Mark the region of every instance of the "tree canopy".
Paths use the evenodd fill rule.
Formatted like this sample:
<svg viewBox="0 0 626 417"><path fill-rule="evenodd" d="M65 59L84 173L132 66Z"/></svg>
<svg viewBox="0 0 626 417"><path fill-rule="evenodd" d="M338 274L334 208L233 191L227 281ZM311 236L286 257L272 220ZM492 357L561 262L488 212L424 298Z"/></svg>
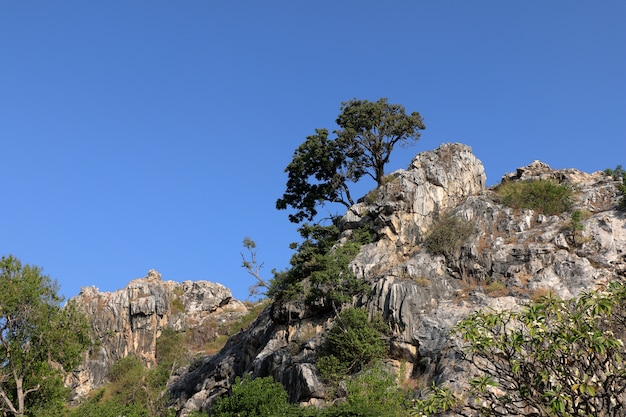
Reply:
<svg viewBox="0 0 626 417"><path fill-rule="evenodd" d="M72 302L62 307L63 298L57 294L57 285L37 267L23 264L11 255L0 259L0 411L5 415L19 416L41 414L32 410L38 407L45 409L47 403L54 402L61 393L57 390L62 384L61 378L64 371L70 371L80 363L82 353L90 343L87 319Z"/></svg>
<svg viewBox="0 0 626 417"><path fill-rule="evenodd" d="M419 113L415 112L407 114L403 105L389 103L385 97L375 102L354 99L343 103L340 108L341 112L336 121L339 128L333 132L337 136L331 140L328 129L316 129L316 133L310 136L296 149L292 160L284 170L288 175L285 194L277 200L276 209L294 208L295 213L289 215L290 222L299 223L306 220L312 220L317 214L317 207L327 202L344 204L348 208L355 203L350 194L349 184L359 181L364 175L368 175L380 186L383 182L385 166L389 161L392 150L397 144L406 145L416 142L425 126Z"/></svg>

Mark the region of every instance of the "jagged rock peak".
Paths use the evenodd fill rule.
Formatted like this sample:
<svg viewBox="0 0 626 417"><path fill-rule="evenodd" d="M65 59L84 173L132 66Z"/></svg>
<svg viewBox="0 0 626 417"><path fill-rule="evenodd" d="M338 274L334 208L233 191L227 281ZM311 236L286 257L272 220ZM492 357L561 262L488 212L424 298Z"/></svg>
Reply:
<svg viewBox="0 0 626 417"><path fill-rule="evenodd" d="M470 196L477 195L485 190L486 178L483 164L473 153L469 146L458 143L446 143L434 150L420 153L412 161L407 170L398 170L389 175L386 183L366 196L363 200L350 208L341 221L345 238L349 235L352 229L367 225L378 234L377 252L383 255L378 263L395 262L396 257L402 257L424 239L433 223Z"/></svg>
<svg viewBox="0 0 626 417"><path fill-rule="evenodd" d="M99 343L97 351L91 353L82 366L65 382L73 388L75 397L81 397L104 382L110 365L127 356L134 355L141 359L145 366L151 367L156 364L156 341L164 328L170 328L178 332L204 328L202 337L205 342L218 336L218 329L207 324L222 320L234 319L246 313L248 308L242 303L234 299L230 290L222 284L205 281L185 281L181 283L162 280L160 273L152 268L145 277L132 280L122 289L111 292L101 292L95 287L83 287L78 295L73 299L89 318L96 339Z"/></svg>

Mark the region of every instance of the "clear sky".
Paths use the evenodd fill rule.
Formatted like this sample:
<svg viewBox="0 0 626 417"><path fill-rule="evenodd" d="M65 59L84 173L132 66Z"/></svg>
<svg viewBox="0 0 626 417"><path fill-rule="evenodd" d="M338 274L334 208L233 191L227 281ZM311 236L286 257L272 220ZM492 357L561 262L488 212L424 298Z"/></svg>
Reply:
<svg viewBox="0 0 626 417"><path fill-rule="evenodd" d="M247 235L258 243L258 258L266 263L262 273L269 279L271 268L285 269L292 253L288 243L298 240L297 228L274 205L285 189L285 169L296 147L318 128L334 129L341 102L356 98L374 101L384 97L422 115L427 127L416 146L396 149L388 169L406 168L415 154L451 141L469 144L486 168L489 185L497 184L503 174L538 159L556 168L576 168L590 172L626 163L626 2L622 0L476 1L361 0L277 1L133 1L0 1L0 253L39 266L59 283L66 298L76 295L82 286L94 286L110 292L156 268L168 280L209 280L228 285L237 299L245 299L253 280L241 267L242 240ZM375 184L365 179L360 186L363 194Z"/></svg>

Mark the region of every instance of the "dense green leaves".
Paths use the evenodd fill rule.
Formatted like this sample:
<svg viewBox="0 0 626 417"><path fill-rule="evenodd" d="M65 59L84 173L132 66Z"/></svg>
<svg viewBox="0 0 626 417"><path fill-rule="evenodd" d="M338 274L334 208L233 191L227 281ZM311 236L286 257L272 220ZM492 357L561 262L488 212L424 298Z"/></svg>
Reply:
<svg viewBox="0 0 626 417"><path fill-rule="evenodd" d="M37 267L23 264L13 256L7 256L0 259L0 411L14 416L33 415L36 409L47 409L49 415L62 404L58 399L66 394L58 386L64 371L70 371L80 363L82 353L90 343L87 319L78 310L72 302L64 308L60 307L63 300L57 293L57 285Z"/></svg>
<svg viewBox="0 0 626 417"><path fill-rule="evenodd" d="M626 320L626 287L621 284L613 284L605 291L583 293L580 297L567 301L549 297L520 311L477 312L460 322L455 331L466 342L465 353L478 372L472 383L472 396L477 400L475 407L491 415L500 416L521 414L531 416L622 416L625 412L626 377L624 340Z"/></svg>
<svg viewBox="0 0 626 417"><path fill-rule="evenodd" d="M359 372L377 359L382 359L388 351L387 342L384 338L389 329L380 315L375 315L370 321L366 311L356 308L346 308L336 318L333 328L329 331L322 351L318 359L318 369L326 380L337 382L347 375Z"/></svg>
<svg viewBox="0 0 626 417"><path fill-rule="evenodd" d="M288 402L287 393L281 384L274 381L273 377L268 377L251 379L248 375L242 379L238 377L232 387L232 392L228 395L219 398L211 409L211 417L275 417L286 416L288 411L291 407Z"/></svg>
<svg viewBox="0 0 626 417"><path fill-rule="evenodd" d="M277 209L293 208L296 212L289 215L290 222L299 223L306 220L311 221L317 214L317 208L326 202L343 204L346 208L354 204L349 188L349 183L357 182L365 175L372 177L379 187L383 182L384 168L388 162L393 148L398 144L406 145L419 140L420 130L425 128L421 116L415 112L407 115L403 105L391 104L384 98L374 102L354 99L341 105L341 112L336 121L339 129L335 131L336 139L330 139L328 129L316 129L315 135L308 136L304 142L295 151L291 163L285 168L288 178L285 194L278 199L276 205Z"/></svg>
<svg viewBox="0 0 626 417"><path fill-rule="evenodd" d="M341 143L328 138L328 129L316 129L316 134L308 137L295 151L292 162L286 167L285 171L288 175L286 190L282 198L278 199L276 205L277 209L285 209L289 206L297 211L289 216L289 220L294 223L299 223L305 220L312 220L317 214L316 207L326 202L337 202L349 208L354 202L351 197L347 183L351 180L359 179L347 173L347 157L341 146Z"/></svg>
<svg viewBox="0 0 626 417"><path fill-rule="evenodd" d="M370 243L371 237L368 229L362 229L354 230L352 235L344 245L336 245L340 235L339 225L339 218L334 218L332 224L325 226L304 224L299 231L304 240L298 245L291 244L296 251L290 261L291 268L285 271L275 271L267 295L274 298L285 298L304 297L307 302L312 302L329 309L335 308L351 300L352 296L363 293L369 288L363 281L357 279L349 269L349 264L357 254L362 244ZM303 287L306 280L306 289Z"/></svg>
<svg viewBox="0 0 626 417"><path fill-rule="evenodd" d="M411 414L418 417L426 417L438 414L450 410L456 405L457 401L452 392L447 386L440 387L433 383L428 389L423 392L422 398L416 399L412 408Z"/></svg>
<svg viewBox="0 0 626 417"><path fill-rule="evenodd" d="M382 184L385 166L389 161L392 150L398 144L407 145L418 140L420 136L420 130L426 129L421 116L416 112L407 115L404 106L397 104L389 104L387 98L382 98L375 102L354 99L348 102L342 103L341 112L336 121L340 129L336 131L339 140L349 159L348 166L348 171L354 179L358 179L364 174L371 176L378 185Z"/></svg>

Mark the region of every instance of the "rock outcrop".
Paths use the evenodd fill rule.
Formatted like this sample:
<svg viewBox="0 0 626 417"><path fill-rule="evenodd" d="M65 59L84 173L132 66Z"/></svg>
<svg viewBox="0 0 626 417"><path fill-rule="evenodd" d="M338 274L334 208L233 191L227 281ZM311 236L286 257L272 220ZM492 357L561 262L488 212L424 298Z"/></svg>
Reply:
<svg viewBox="0 0 626 417"><path fill-rule="evenodd" d="M80 368L68 376L66 383L73 388L73 398L82 397L106 381L106 376L110 366L119 360L130 355L134 355L141 359L145 366L152 367L156 364L156 341L164 328L170 328L180 332L187 330L202 329L205 340L210 340L218 336L219 326L209 325L218 321L231 321L247 312L246 306L233 298L231 291L223 285L206 281L185 281L181 283L173 281L163 281L160 274L154 270L150 270L145 278L132 280L125 288L114 292L101 292L94 287L83 287L79 295L72 299L85 311L91 323L97 343L95 350L88 355Z"/></svg>
<svg viewBox="0 0 626 417"><path fill-rule="evenodd" d="M376 235L375 241L363 247L350 266L356 276L371 285L370 293L353 300L354 304L383 314L393 330L388 363L399 367L400 360L406 362L407 378L448 382L453 389L462 387L464 378L448 331L462 318L479 308L516 308L538 295L553 292L566 299L609 282L626 279L626 216L616 208L619 195L616 181L600 172L589 174L574 169L554 170L538 160L503 177L503 182L546 178L574 189L574 210L580 211L583 230L573 233L571 211L558 215L547 215L524 209L513 209L503 205L494 189L487 188L483 165L464 144L446 144L433 151L418 154L407 170L394 171L384 184L348 210L342 221L342 241L355 229L367 225ZM227 392L235 377L248 373L255 377L271 375L287 388L291 401L305 403L324 402L327 390L319 378L315 363L316 354L333 319L333 312L316 311L297 301L277 301L266 309L252 326L231 338L220 353L206 358L192 368L181 369L170 381L169 386L180 416L187 416L192 410L208 409L216 397ZM433 256L425 250L425 240L438 222L451 214L474 224L473 234L453 253Z"/></svg>

